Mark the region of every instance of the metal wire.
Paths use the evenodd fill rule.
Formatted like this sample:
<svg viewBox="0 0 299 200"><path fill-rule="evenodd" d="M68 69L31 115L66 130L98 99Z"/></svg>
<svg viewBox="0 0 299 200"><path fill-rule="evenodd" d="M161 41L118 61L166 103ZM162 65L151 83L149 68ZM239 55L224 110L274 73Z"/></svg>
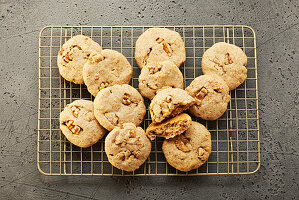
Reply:
<svg viewBox="0 0 299 200"><path fill-rule="evenodd" d="M162 26L179 32L185 42L187 60L180 68L184 76L185 87L189 85L194 78L202 74L201 67L201 58L203 53L216 42L225 41L236 45L243 49L248 58L247 68L248 72L248 77L245 82L236 89L230 92L231 98L227 111L221 118L215 121L206 121L196 118L192 119L205 125L211 133L212 141L212 152L208 161L198 169L187 172L180 172L167 164L161 148L163 139L159 138L152 142L152 150L148 159L138 170L129 173L115 168L110 164L104 151L104 138L92 147L84 149L74 146L64 137L59 128L59 114L69 102L79 99L93 100L92 95L88 93L85 85L78 85L68 82L59 75L56 58L62 44L74 35L81 34L88 36L102 45L103 49L114 49L125 55L133 67L133 77L130 84L138 89L138 78L140 71L134 59L134 46L137 39L149 27L136 26L132 27L124 26L77 26L73 27L67 26L50 26L42 29L39 36L39 85L37 163L39 171L46 175L87 175L118 176L181 176L204 175L251 174L260 168L260 145L259 128L257 66L256 47L256 38L255 33L251 27L240 25L208 25L206 26ZM145 130L151 121L148 109L142 126ZM150 101L146 100L144 104L148 107Z"/></svg>

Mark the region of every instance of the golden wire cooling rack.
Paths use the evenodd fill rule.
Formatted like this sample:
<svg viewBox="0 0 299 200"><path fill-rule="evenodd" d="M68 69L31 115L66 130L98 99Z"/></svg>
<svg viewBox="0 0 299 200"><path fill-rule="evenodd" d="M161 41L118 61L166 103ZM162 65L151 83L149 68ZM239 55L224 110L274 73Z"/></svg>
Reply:
<svg viewBox="0 0 299 200"><path fill-rule="evenodd" d="M66 105L74 100L81 99L94 100L85 85L77 85L64 80L59 74L56 60L58 52L65 41L78 34L82 34L90 37L95 41L102 45L103 49L113 49L124 54L133 67L133 77L130 84L138 89L138 78L140 71L134 59L134 47L137 39L149 26L144 27L138 26L129 27L125 26L87 26L83 27L79 26L74 27L66 26L49 26L42 29L39 36L39 98L38 121L37 163L40 173L47 175L92 175L115 176L155 176L160 175L164 176L173 175L177 176L206 175L251 174L260 168L260 144L259 129L258 96L256 41L255 33L251 27L240 25L209 25L207 26L165 26L165 27L179 32L185 42L187 60L180 68L183 74L185 87L189 85L194 78L202 74L201 67L201 58L204 52L215 43L223 41L231 43L241 47L248 57L247 69L248 77L245 82L236 89L230 92L231 98L227 111L221 118L215 121L204 121L200 119L192 119L205 125L211 133L212 143L212 152L207 162L198 169L187 172L179 171L167 164L161 148L163 139L159 138L152 142L152 150L148 159L138 170L129 173L115 168L110 164L104 151L104 138L92 147L84 149L73 145L64 137L59 128L59 115ZM148 109L142 126L145 130L151 121ZM150 102L145 99L146 107Z"/></svg>

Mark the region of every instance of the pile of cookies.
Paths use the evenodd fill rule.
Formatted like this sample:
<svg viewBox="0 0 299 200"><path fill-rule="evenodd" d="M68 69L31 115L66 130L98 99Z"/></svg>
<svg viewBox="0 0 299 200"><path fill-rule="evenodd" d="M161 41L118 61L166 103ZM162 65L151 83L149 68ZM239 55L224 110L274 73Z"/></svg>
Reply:
<svg viewBox="0 0 299 200"><path fill-rule="evenodd" d="M222 116L225 111L230 100L229 91L234 89L244 82L247 76L246 64L247 58L243 51L237 46L222 42L215 44L202 55L202 70L204 75L195 78L188 87L184 90L183 76L179 68L186 59L185 45L179 33L165 28L150 28L139 37L135 45L135 59L141 71L139 78L139 92L128 84L132 77L133 69L127 59L119 52L107 49L103 50L100 45L88 37L81 35L74 36L64 44L59 52L57 61L60 74L67 80L76 84L85 84L89 92L95 97L94 102L85 100L77 100L67 105L60 115L60 128L62 132L71 143L80 147L87 147L91 146L103 138L107 130L111 132L105 137L105 151L109 161L113 166L126 171L133 171L139 168L147 159L151 150L151 141L158 137L165 137L162 149L168 163L175 168L182 171L187 171L198 168L207 161L211 152L211 135L204 125L191 120L193 119L183 111L189 110L194 117L199 117L205 120L215 120ZM146 112L143 96L151 100L149 108L152 122L145 131L140 127Z"/></svg>

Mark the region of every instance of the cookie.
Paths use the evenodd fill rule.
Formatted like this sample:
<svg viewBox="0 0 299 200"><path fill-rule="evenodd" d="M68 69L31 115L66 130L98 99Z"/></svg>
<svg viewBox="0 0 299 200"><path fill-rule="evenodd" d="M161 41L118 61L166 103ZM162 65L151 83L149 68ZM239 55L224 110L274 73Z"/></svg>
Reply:
<svg viewBox="0 0 299 200"><path fill-rule="evenodd" d="M128 84L132 78L133 68L125 57L125 56L118 52L110 49L104 49L101 53L91 55L88 60L83 69L83 76L84 82L87 87L88 91L94 96L96 96L100 89L117 84Z"/></svg>
<svg viewBox="0 0 299 200"><path fill-rule="evenodd" d="M150 140L146 136L144 131L141 127L137 127L131 123L125 123L122 128L117 127L110 132L107 136L105 140L105 151L107 155L109 162L114 166L119 169L127 171L133 171L139 168L146 160L150 153L151 149L151 144Z"/></svg>
<svg viewBox="0 0 299 200"><path fill-rule="evenodd" d="M141 124L146 112L146 108L144 104L144 101L141 95L136 89L129 85L125 84L121 85L116 85L102 89L97 95L94 101L94 112L96 118L103 127L110 131L117 127L121 127L125 123L132 123L137 126Z"/></svg>
<svg viewBox="0 0 299 200"><path fill-rule="evenodd" d="M83 84L84 82L82 73L84 64L86 63L90 55L94 53L99 53L102 51L102 47L97 43L88 37L81 35L76 35L70 39L65 43L63 45L58 54L57 59L57 63L59 70L60 75L65 79L76 84Z"/></svg>
<svg viewBox="0 0 299 200"><path fill-rule="evenodd" d="M226 110L229 100L230 102L229 88L222 78L216 75L203 75L194 79L189 86L185 89L188 93L190 95L195 99L196 103L190 107L190 111L194 116L199 117L205 120L215 120L222 116Z"/></svg>
<svg viewBox="0 0 299 200"><path fill-rule="evenodd" d="M179 88L183 89L184 84L183 80L183 76L180 70L179 69L173 62L169 61L163 61L163 62L153 65L154 64L149 64L143 67L141 71L141 73L139 77L139 90L142 95L147 98L152 99L156 94L157 90L158 90L166 86L168 86L174 88Z"/></svg>
<svg viewBox="0 0 299 200"><path fill-rule="evenodd" d="M159 123L163 121L164 119L168 118L173 117L186 110L192 105L195 103L195 100L184 90L177 88L166 88L158 91L157 95L153 98L149 107L150 112L153 123Z"/></svg>
<svg viewBox="0 0 299 200"><path fill-rule="evenodd" d="M69 141L75 145L84 148L89 147L96 143L105 135L106 131L98 122L95 117L93 112L94 106L92 101L84 100L77 100L69 104L68 104L60 114L60 128L62 132Z"/></svg>
<svg viewBox="0 0 299 200"><path fill-rule="evenodd" d="M167 139L172 138L182 133L188 129L191 124L192 119L191 118L188 114L182 113L177 116L173 118L170 118L166 120L161 123L157 124L151 123L148 127L146 131L147 136L152 140L153 140L157 137L155 136L162 137L163 137Z"/></svg>
<svg viewBox="0 0 299 200"><path fill-rule="evenodd" d="M168 163L173 167L181 171L189 171L193 169L196 169L205 163L208 159L211 152L211 136L209 131L201 124L197 122L192 121L190 127L182 134L170 139L164 140L162 147L162 150Z"/></svg>
<svg viewBox="0 0 299 200"><path fill-rule="evenodd" d="M203 74L209 74L207 75L215 74L221 77L227 84L230 90L233 90L245 81L247 77L247 71L246 67L247 61L247 57L241 48L234 45L223 42L220 42L215 44L204 53L202 57L202 62L201 66L202 68Z"/></svg>
<svg viewBox="0 0 299 200"><path fill-rule="evenodd" d="M138 65L141 70L145 65L152 63L155 64L167 60L172 61L178 68L186 59L185 45L179 33L165 28L149 28L137 39L135 47L135 58Z"/></svg>

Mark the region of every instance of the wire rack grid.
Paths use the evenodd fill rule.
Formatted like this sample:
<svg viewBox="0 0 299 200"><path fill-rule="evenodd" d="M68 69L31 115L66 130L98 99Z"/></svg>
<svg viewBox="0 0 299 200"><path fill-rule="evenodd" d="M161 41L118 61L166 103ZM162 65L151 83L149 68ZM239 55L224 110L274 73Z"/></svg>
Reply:
<svg viewBox="0 0 299 200"><path fill-rule="evenodd" d="M259 170L260 164L260 146L258 105L256 39L253 29L249 26L237 25L210 25L206 26L162 26L179 32L185 42L187 61L179 68L183 74L185 87L189 85L194 78L202 74L201 67L201 57L205 51L215 43L223 41L231 43L241 47L248 57L247 67L248 78L237 89L230 91L231 99L226 112L220 119L213 121L206 121L196 118L192 119L205 125L210 130L212 141L212 152L207 162L198 169L187 172L178 171L169 165L166 161L161 148L163 139L159 138L152 142L152 150L146 162L137 170L133 172L125 172L114 167L109 163L104 150L104 138L92 147L83 149L71 144L63 135L59 128L59 114L69 102L79 99L94 100L94 98L89 94L85 85L77 85L64 80L59 74L56 60L58 52L63 44L74 35L81 34L91 37L95 41L102 45L103 49L113 49L124 54L133 67L133 77L130 84L138 89L138 78L140 71L134 59L134 46L137 39L149 26L144 27L138 26L131 27L121 26L110 27L106 26L78 26L74 27L66 26L50 26L42 29L39 36L39 92L37 162L39 171L45 175L91 175L114 176L155 176L160 175L165 176L172 175L176 176L209 175L251 174ZM145 130L151 121L148 109L142 126ZM145 103L148 108L149 102L146 98Z"/></svg>

